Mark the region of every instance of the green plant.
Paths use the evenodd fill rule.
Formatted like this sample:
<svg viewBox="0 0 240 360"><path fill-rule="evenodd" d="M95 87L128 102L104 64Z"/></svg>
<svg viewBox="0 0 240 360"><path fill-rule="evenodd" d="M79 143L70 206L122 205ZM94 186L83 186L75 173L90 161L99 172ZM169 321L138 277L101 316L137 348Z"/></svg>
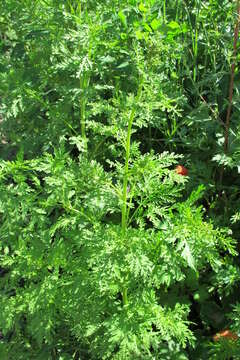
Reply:
<svg viewBox="0 0 240 360"><path fill-rule="evenodd" d="M1 293L0 336L0 357L10 359L20 358L53 359L200 359L221 354L221 344L207 344L215 332L231 325L225 314L229 313L238 296L239 274L238 249L230 235L239 238L239 174L238 77L235 73L232 103L231 123L225 125L232 53L232 38L237 15L234 2L208 1L149 0L99 1L50 0L28 1L3 0L0 5L0 125L0 214L1 258L0 279ZM178 175L174 168L180 163L186 164L189 177ZM229 129L228 152L224 152L225 129ZM223 164L226 169L221 182L220 175ZM234 55L235 65L238 70L238 56ZM237 325L236 314L231 317Z"/></svg>
<svg viewBox="0 0 240 360"><path fill-rule="evenodd" d="M123 134L125 154L125 162L112 163L113 171L107 174L99 164L80 155L79 164L70 159L63 146L53 155L48 154L42 159L24 161L20 153L16 162L1 162L1 226L2 252L1 261L5 274L1 281L3 295L1 299L1 326L5 338L12 339L6 345L8 357L12 357L19 345L23 348L23 356L46 356L45 351L49 348L49 354L55 353L57 358L62 352L79 353L85 352L93 358L153 358L161 355L161 347L167 357L185 347L187 342L193 343L194 337L188 327L189 301L172 298L169 305L161 301L161 291L171 292L171 288L184 281L186 269L190 268L200 273L208 263L216 272L221 268L222 262L219 250L224 249L234 253L231 239L202 220L202 209L193 205L204 190L200 188L184 202L176 202L186 179L168 168L177 161L176 155L164 153L160 156L152 154L141 155L137 146L130 142L135 111L131 108L127 129ZM60 340L65 326L69 328L69 336L65 344ZM76 346L68 348L72 332ZM136 99L140 99L139 91Z"/></svg>

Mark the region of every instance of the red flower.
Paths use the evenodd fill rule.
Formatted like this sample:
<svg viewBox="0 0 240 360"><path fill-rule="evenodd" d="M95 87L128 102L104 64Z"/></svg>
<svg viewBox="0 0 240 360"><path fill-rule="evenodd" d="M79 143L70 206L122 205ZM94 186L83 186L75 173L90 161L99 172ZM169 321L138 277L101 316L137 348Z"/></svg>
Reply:
<svg viewBox="0 0 240 360"><path fill-rule="evenodd" d="M177 173L178 174L184 176L186 176L188 174L188 170L183 166L182 165L178 165L175 170Z"/></svg>
<svg viewBox="0 0 240 360"><path fill-rule="evenodd" d="M238 339L238 335L237 334L230 331L231 330L225 329L227 330L223 330L213 336L213 339L215 342L225 338L226 339L232 340L236 340Z"/></svg>

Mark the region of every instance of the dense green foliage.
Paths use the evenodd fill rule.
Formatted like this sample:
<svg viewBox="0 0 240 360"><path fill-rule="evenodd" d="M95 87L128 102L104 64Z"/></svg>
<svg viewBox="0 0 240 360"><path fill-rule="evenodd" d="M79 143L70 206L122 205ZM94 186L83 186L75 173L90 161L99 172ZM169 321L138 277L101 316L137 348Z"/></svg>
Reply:
<svg viewBox="0 0 240 360"><path fill-rule="evenodd" d="M239 57L236 53L237 3L223 0L192 1L166 0L107 0L103 1L79 0L2 0L0 6L0 314L0 359L79 360L90 359L160 359L164 360L205 359L240 359L240 339L223 339L213 342L213 335L224 329L230 329L240 336L239 284L240 280L239 245L240 128L238 123L240 106L239 93ZM188 169L188 176L182 176L175 171L176 164L184 164ZM228 100L233 78L233 97Z"/></svg>

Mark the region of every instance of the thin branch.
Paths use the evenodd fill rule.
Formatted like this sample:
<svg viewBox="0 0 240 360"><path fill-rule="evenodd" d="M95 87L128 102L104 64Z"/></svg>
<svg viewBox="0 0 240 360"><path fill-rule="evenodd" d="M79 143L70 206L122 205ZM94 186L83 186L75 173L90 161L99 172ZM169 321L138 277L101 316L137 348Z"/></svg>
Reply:
<svg viewBox="0 0 240 360"><path fill-rule="evenodd" d="M239 32L240 16L240 1L238 0L237 1L237 18L235 26L234 34L233 55L233 62L231 66L231 76L229 88L229 101L226 118L225 127L224 151L226 154L228 150L229 140L229 134L230 122L232 106L233 94L234 83L235 71L236 64L237 50L237 45Z"/></svg>

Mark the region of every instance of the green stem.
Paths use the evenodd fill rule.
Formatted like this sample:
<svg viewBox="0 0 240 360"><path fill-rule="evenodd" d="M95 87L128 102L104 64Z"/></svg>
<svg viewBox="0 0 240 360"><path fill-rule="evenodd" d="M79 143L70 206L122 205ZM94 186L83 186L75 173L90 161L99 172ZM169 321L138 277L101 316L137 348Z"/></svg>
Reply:
<svg viewBox="0 0 240 360"><path fill-rule="evenodd" d="M195 19L195 23L194 40L193 48L194 60L194 64L193 77L195 83L197 79L198 67L197 63L198 53L198 27L199 21L200 5L201 7L200 2L199 0L197 10L197 14ZM197 6L197 0L195 3L195 6Z"/></svg>
<svg viewBox="0 0 240 360"><path fill-rule="evenodd" d="M89 84L89 76L83 75L80 79L80 88L82 91L82 93L80 103L80 119L81 131L81 135L85 143L86 149L87 147L86 126L86 95L85 95L87 88Z"/></svg>
<svg viewBox="0 0 240 360"><path fill-rule="evenodd" d="M180 1L176 0L176 10L175 21L178 22L179 12L179 2Z"/></svg>
<svg viewBox="0 0 240 360"><path fill-rule="evenodd" d="M123 300L123 304L125 307L128 303L127 289L125 286L123 289L122 296Z"/></svg>
<svg viewBox="0 0 240 360"><path fill-rule="evenodd" d="M192 52L190 51L192 55L193 61L193 78L194 82L196 82L197 76L197 66L198 48L198 19L200 8L199 2L198 6L199 5L197 9L197 14L195 18L195 28L193 28L193 24L192 23L190 14L188 8L188 4L184 1L185 6L189 24L191 30L192 46ZM196 6L196 0L195 2L195 8Z"/></svg>
<svg viewBox="0 0 240 360"><path fill-rule="evenodd" d="M197 23L196 25L194 39L193 49L194 59L194 63L193 78L194 82L196 82L197 76L197 65L198 49L198 34Z"/></svg>
<svg viewBox="0 0 240 360"><path fill-rule="evenodd" d="M81 19L82 13L82 9L81 2L80 0L77 7L77 11L79 19Z"/></svg>
<svg viewBox="0 0 240 360"><path fill-rule="evenodd" d="M164 0L163 7L163 23L166 23L166 0Z"/></svg>

